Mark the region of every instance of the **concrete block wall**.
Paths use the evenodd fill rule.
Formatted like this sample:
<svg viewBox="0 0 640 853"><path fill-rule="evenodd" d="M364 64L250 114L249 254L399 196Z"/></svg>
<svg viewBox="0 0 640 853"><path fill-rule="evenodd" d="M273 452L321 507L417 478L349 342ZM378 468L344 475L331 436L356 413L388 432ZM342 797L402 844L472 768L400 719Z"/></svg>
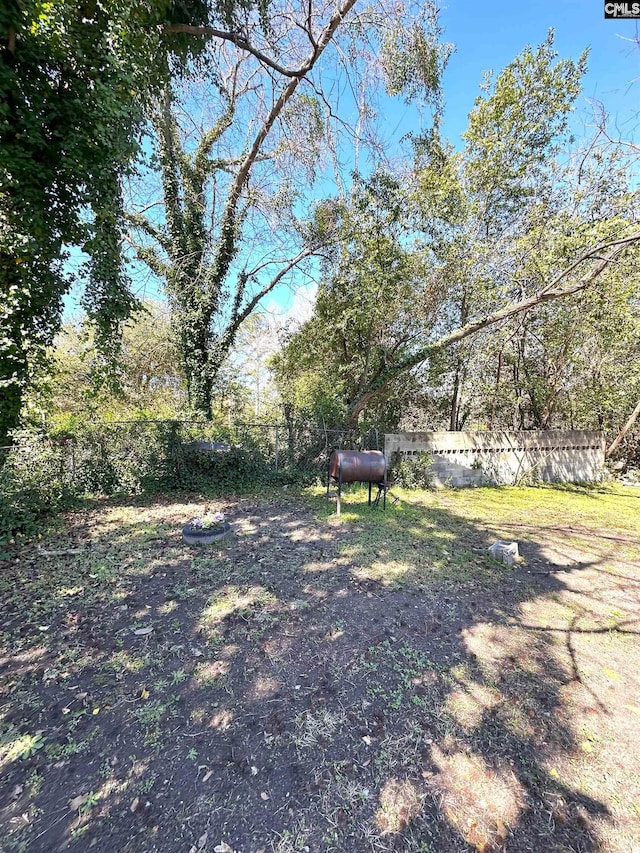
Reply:
<svg viewBox="0 0 640 853"><path fill-rule="evenodd" d="M396 453L408 457L427 451L433 456L433 477L435 486L459 486L516 484L528 475L545 482L595 482L602 478L605 459L605 438L603 432L551 430L543 431L426 432L385 434L385 456L390 461Z"/></svg>

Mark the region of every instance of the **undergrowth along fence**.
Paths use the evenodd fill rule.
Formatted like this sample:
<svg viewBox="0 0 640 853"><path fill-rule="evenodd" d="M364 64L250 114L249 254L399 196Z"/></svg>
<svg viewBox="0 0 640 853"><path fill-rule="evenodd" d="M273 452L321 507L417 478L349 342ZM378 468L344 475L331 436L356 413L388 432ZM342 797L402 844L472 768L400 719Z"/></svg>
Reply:
<svg viewBox="0 0 640 853"><path fill-rule="evenodd" d="M17 531L34 532L43 512L65 509L82 498L95 495L154 493L180 490L234 492L265 484L308 483L318 480L324 482L329 454L335 448L359 450L382 449L383 435L374 430L364 434L351 430L333 430L302 422L282 424L165 420L132 420L74 424L73 430L55 433L32 429L14 434L12 447L0 448L0 546ZM432 481L432 460L415 457L395 467L393 476L398 483L407 487L426 486ZM203 451L198 445L203 443L227 445L223 451ZM636 437L629 458L638 458Z"/></svg>
<svg viewBox="0 0 640 853"><path fill-rule="evenodd" d="M67 432L52 434L37 429L15 433L12 447L0 449L0 543L17 531L33 531L42 512L64 509L86 496L168 492L176 490L205 490L236 491L268 483L312 482L319 477L324 477L328 456L334 447L353 449L377 449L381 437L375 432L360 436L356 431L322 429L308 424L217 423L209 421L135 420L112 422L86 422ZM202 450L202 444L224 445L222 450Z"/></svg>
<svg viewBox="0 0 640 853"><path fill-rule="evenodd" d="M258 480L265 476L311 473L323 469L333 447L356 449L380 449L382 438L376 430L363 435L354 430L325 429L302 423L292 425L239 422L223 424L209 421L149 420L132 420L91 423L74 433L57 436L54 440L68 444L73 478L87 479L87 460L94 462L98 482L94 490L113 491L112 476L127 491L134 485L131 480L140 480L140 488L150 488L156 480L161 488L182 488L191 484L193 477L217 475L223 485L235 485L234 480L253 477ZM224 445L224 449L206 449L207 445Z"/></svg>

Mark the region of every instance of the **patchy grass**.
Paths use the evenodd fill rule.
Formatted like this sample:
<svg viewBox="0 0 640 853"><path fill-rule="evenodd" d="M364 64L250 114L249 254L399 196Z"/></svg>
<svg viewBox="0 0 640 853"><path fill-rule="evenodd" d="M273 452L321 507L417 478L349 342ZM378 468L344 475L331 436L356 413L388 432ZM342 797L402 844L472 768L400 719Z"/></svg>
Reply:
<svg viewBox="0 0 640 853"><path fill-rule="evenodd" d="M319 489L219 502L235 525L236 536L207 549L189 548L179 538L182 524L205 509L199 501L109 502L72 514L38 541L16 544L1 566L0 851L106 850L139 851L212 850L223 843L242 853L405 851L634 851L640 837L640 685L637 666L640 610L639 489L541 488L398 493L385 512L368 508L362 488L345 495L340 519ZM485 548L498 537L518 541L524 560L510 568L490 559Z"/></svg>

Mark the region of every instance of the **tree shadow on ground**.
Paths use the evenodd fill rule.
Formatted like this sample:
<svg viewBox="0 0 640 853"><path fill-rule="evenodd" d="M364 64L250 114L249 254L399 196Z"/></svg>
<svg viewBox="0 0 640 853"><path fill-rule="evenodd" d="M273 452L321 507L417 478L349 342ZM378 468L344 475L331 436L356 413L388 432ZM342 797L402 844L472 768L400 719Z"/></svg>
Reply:
<svg viewBox="0 0 640 853"><path fill-rule="evenodd" d="M638 621L597 600L588 611L580 601L580 579L603 568L600 554L560 573L531 574L528 567L548 564L542 543L529 539L524 546L526 565L512 568L494 563L485 552L494 532L446 508L397 505L382 516L356 503L337 521L319 498L282 497L234 500L227 509L239 535L214 551L191 549L180 542L179 527L195 513L193 505L162 500L72 514L64 531L45 540L48 552L82 548L79 554L44 555L35 543L22 549L3 568L2 735L5 746L0 800L5 850L207 851L224 842L236 851L361 851L622 850L633 828L612 813L611 789L598 778L609 772L613 784L633 784L634 743L610 742L616 707L635 702L633 682L626 677ZM602 673L603 638L607 641L607 663L619 682ZM625 758L612 770L609 754L622 747ZM569 576L579 578L568 594Z"/></svg>

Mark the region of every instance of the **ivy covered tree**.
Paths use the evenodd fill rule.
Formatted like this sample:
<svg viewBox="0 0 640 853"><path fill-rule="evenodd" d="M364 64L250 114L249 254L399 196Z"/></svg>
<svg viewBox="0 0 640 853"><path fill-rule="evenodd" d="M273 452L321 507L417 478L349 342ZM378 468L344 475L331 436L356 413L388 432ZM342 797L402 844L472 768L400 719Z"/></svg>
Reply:
<svg viewBox="0 0 640 853"><path fill-rule="evenodd" d="M440 43L435 7L428 3L419 12L394 2L392 17L383 0L367 7L355 0L341 0L337 5L305 2L270 6L270 27L264 30L257 15L246 14L236 38L225 38L208 28L188 28L189 32L214 34L208 68L199 87L192 83L185 91L169 87L155 105L152 122L155 165L136 188L128 215L135 252L163 282L171 303L191 405L206 418L211 414L211 387L243 323L267 295L336 239L334 224L337 202L312 203L309 191L318 175L340 157L338 136L343 132L371 159L380 156L371 101L385 85L389 93L421 98L432 105L438 97L440 75L450 48ZM355 123L339 113L326 84L337 77L351 81L363 100L348 107L361 112ZM201 89L216 94L214 104Z"/></svg>
<svg viewBox="0 0 640 853"><path fill-rule="evenodd" d="M171 73L198 56L206 37L173 32L170 27L205 25L215 16L232 30L234 3L225 2L211 8L205 0L161 0L155 3L114 0L45 3L40 0L5 0L0 9L0 444L18 421L23 391L60 324L63 297L71 284L64 263L72 246L86 254L84 306L96 325L97 340L107 356L121 324L135 306L121 262L122 207L121 182L138 150L146 103L167 83Z"/></svg>

